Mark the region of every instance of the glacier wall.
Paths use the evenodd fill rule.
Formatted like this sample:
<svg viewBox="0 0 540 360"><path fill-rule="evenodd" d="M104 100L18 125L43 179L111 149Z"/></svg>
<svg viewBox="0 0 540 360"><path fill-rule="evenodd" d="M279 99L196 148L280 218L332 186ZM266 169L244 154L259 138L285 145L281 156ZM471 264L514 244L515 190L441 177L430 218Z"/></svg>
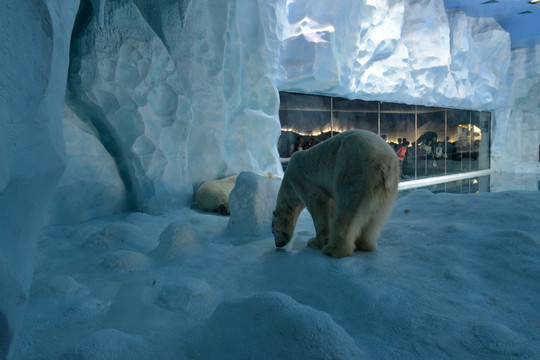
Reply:
<svg viewBox="0 0 540 360"><path fill-rule="evenodd" d="M460 11L445 11L443 0L341 0L330 3L324 0L231 0L216 2L211 0L155 1L151 4L142 0L83 0L72 38L67 104L80 119L96 130L96 137L115 162L110 174L117 172L125 187L126 199L123 209L159 213L171 207L189 205L195 190L201 182L247 171L281 174L276 145L280 130L278 115L279 90L425 105L491 110L503 107L508 96L507 74L511 56L509 35L494 20L470 18ZM100 211L94 202L92 211L81 211L81 220L93 213L109 213L110 205L106 203ZM55 202L56 214L62 214L62 199ZM72 221L59 216L50 216L51 222ZM77 166L84 167L84 159L79 157ZM73 205L66 201L66 210Z"/></svg>
<svg viewBox="0 0 540 360"><path fill-rule="evenodd" d="M539 95L540 89L540 44L532 47L515 49L512 52L512 61L509 72L512 85L509 100L505 107L501 108L494 112L494 129L491 149L492 159L492 168L497 171L525 173L540 173L540 99Z"/></svg>
<svg viewBox="0 0 540 360"><path fill-rule="evenodd" d="M375 1L342 0L330 3L323 0L288 0L281 20L283 29L277 83L279 89L286 91L315 93L354 98L432 106L441 106L482 110L493 110L504 105L506 100L506 75L510 62L510 36L494 20L470 18L458 10L445 11L443 1L425 0L397 1L393 0Z"/></svg>
<svg viewBox="0 0 540 360"><path fill-rule="evenodd" d="M275 61L279 48L275 33L276 16L270 3L263 1L180 1L173 4L169 1L157 1L151 6L142 1L119 0L102 2L96 5L83 0L72 41L68 104L74 113L97 130L97 135L115 161L118 172L126 187L126 209L159 213L176 206L187 206L191 203L194 185L206 180L246 171L281 173L276 146L280 132L277 116L279 99L275 83ZM69 220L57 218L54 222Z"/></svg>
<svg viewBox="0 0 540 360"><path fill-rule="evenodd" d="M126 188L113 158L98 139L98 131L89 123L83 121L75 115L71 108L64 106L63 127L67 157L66 169L56 189L44 222L53 224L69 222L73 223L119 212L126 208Z"/></svg>
<svg viewBox="0 0 540 360"><path fill-rule="evenodd" d="M187 198L191 198L187 161L187 145L191 124L191 113L179 75L169 54L158 36L154 33L131 1L108 1L103 4L104 17L93 16L92 6L84 3L78 15L79 23L89 18L88 24L80 31L76 26L72 42L68 104L76 113L95 128L105 147L116 158L119 173L125 183L129 204L132 209L148 212L159 212L174 206L185 205Z"/></svg>
<svg viewBox="0 0 540 360"><path fill-rule="evenodd" d="M45 215L45 211L65 167L65 155L62 131L62 117L67 71L69 59L69 40L78 5L78 1L40 0L11 1L0 10L0 61L3 67L0 76L0 290L0 358L9 358L9 350L28 297L32 274L37 237Z"/></svg>

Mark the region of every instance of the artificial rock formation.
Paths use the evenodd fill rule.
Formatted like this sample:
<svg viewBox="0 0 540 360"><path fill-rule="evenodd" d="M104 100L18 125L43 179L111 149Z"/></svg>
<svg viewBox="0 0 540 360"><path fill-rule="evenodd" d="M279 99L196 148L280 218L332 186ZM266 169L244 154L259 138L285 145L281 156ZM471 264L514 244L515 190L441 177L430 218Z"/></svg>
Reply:
<svg viewBox="0 0 540 360"><path fill-rule="evenodd" d="M209 0L155 1L151 5L141 0L83 0L72 40L68 104L79 118L96 130L96 136L115 162L114 166L127 190L124 209L159 213L176 206L189 206L195 189L204 181L217 179L244 171L282 174L275 145L279 136L278 90L424 105L491 110L504 106L509 88L506 75L510 60L510 37L494 20L470 18L458 10L446 11L442 0L372 1L341 0L330 4L324 0L223 1L218 4ZM100 213L111 212L110 207Z"/></svg>
<svg viewBox="0 0 540 360"><path fill-rule="evenodd" d="M12 1L0 11L0 58L3 68L0 75L0 171L0 358L9 357L10 348L28 296L32 276L37 236L42 224L48 204L65 167L64 141L62 135L62 117L68 61L69 39L78 5L77 1L66 2L55 0L30 0L26 1Z"/></svg>

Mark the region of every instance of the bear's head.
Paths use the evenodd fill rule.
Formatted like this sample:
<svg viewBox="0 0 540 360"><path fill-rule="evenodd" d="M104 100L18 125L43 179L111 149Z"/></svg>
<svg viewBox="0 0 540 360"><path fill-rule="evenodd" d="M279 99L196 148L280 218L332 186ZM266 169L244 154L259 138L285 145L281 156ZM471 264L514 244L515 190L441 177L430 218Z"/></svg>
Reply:
<svg viewBox="0 0 540 360"><path fill-rule="evenodd" d="M272 232L274 236L275 242L276 247L284 247L289 243L291 239L292 231L290 231L290 221L288 217L281 215L276 211L273 212L272 227Z"/></svg>

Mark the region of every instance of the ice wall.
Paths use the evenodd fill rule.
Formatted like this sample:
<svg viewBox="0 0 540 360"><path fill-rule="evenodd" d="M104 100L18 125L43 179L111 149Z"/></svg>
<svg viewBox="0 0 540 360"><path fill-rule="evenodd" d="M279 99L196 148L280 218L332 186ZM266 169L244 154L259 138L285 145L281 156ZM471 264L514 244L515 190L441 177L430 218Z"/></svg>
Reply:
<svg viewBox="0 0 540 360"><path fill-rule="evenodd" d="M191 124L191 110L176 68L163 43L143 19L135 5L130 1L108 1L103 5L105 11L103 21L94 14L92 6L84 2L79 13L77 25L72 44L68 103L79 116L89 122L96 129L106 148L116 159L119 171L127 189L130 208L147 212L159 212L173 206L183 206L191 200L191 187L187 165L187 145ZM88 23L82 28L82 22L88 19Z"/></svg>
<svg viewBox="0 0 540 360"><path fill-rule="evenodd" d="M114 161L107 173L117 173L126 190L125 209L158 213L171 207L189 205L193 191L201 182L247 171L281 173L274 144L279 133L277 86L281 90L326 94L362 99L490 110L503 106L508 94L505 77L510 59L510 38L493 20L470 18L460 11L445 12L442 0L374 1L341 0L336 2L296 0L252 1L243 0L213 1L178 1L158 0L150 3L140 0L83 0L74 33L68 103L81 120L96 130L95 136ZM82 200L77 214L106 214L116 207L95 201L87 211ZM55 197L56 214L67 213L74 204ZM92 167L92 160L79 157L72 162L68 151L68 174L72 163ZM68 220L51 215L53 223ZM64 186L64 198L68 199L69 187Z"/></svg>
<svg viewBox="0 0 540 360"><path fill-rule="evenodd" d="M150 6L144 1L119 0L102 2L83 1L75 29L72 47L68 103L77 115L93 126L108 152L112 155L127 191L127 208L156 214L172 207L190 205L194 184L247 170L277 174L281 171L275 146L280 130L277 114L279 101L275 83L276 61L279 45L275 35L276 17L274 7L266 1L229 0L217 3L213 1L156 1Z"/></svg>
<svg viewBox="0 0 540 360"><path fill-rule="evenodd" d="M171 51L181 69L185 83L189 84L191 105L194 117L188 150L191 179L196 184L202 181L250 170L261 173L271 172L278 175L282 173L276 146L280 133L278 114L279 98L275 82L279 43L276 36L276 5L270 0L239 0L219 1L192 1L189 14L186 18L183 36L178 48Z"/></svg>
<svg viewBox="0 0 540 360"><path fill-rule="evenodd" d="M79 119L68 106L64 106L63 128L67 157L66 169L55 192L45 220L46 224L71 223L78 222L119 212L126 208L126 189L113 158L98 139L98 132L92 125Z"/></svg>
<svg viewBox="0 0 540 360"><path fill-rule="evenodd" d="M78 5L78 1L40 0L10 1L0 12L0 62L2 66L0 73L0 270L0 358L9 358L9 350L27 300L32 274L37 235L42 223L48 203L65 167L65 157L62 133L62 116L68 61L69 39Z"/></svg>
<svg viewBox="0 0 540 360"><path fill-rule="evenodd" d="M532 47L515 49L512 52L512 62L510 68L510 73L512 84L512 90L507 106L498 110L494 114L495 125L493 131L492 148L492 168L497 171L531 173L540 173L540 99L539 95L540 91L540 44Z"/></svg>
<svg viewBox="0 0 540 360"><path fill-rule="evenodd" d="M372 1L343 0L330 3L323 0L288 0L281 20L283 29L277 84L280 90L335 95L344 97L424 105L493 110L505 104L505 77L510 61L510 37L494 20L469 18L463 12L454 10L447 13L442 0Z"/></svg>
<svg viewBox="0 0 540 360"><path fill-rule="evenodd" d="M126 209L158 213L174 206L186 206L191 202L193 191L201 182L247 171L281 174L275 143L279 135L277 87L281 90L415 104L493 110L502 106L507 98L506 75L510 59L510 37L494 20L470 18L460 11L446 12L442 0L343 0L330 2L323 0L275 0L179 1L157 0L151 3L141 0L83 0L72 42L68 104L81 119L97 130L96 137L112 157L119 175L126 188Z"/></svg>

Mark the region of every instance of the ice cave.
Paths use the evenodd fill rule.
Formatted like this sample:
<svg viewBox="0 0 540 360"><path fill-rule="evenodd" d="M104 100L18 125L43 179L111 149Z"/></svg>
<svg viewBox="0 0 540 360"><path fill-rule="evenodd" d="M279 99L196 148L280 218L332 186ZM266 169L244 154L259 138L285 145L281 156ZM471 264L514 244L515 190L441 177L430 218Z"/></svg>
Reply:
<svg viewBox="0 0 540 360"><path fill-rule="evenodd" d="M534 359L540 354L540 148L540 5L538 1L384 0L6 0L0 13L0 314L0 359L485 359ZM292 244L284 251L276 251L270 225L277 192L291 156L350 128L375 132L397 150L404 146L402 172L395 207L380 236L377 252L357 252L343 259L333 259L305 246L315 232L309 212L301 212ZM196 195L202 184L226 178L227 208L222 213L201 211Z"/></svg>

